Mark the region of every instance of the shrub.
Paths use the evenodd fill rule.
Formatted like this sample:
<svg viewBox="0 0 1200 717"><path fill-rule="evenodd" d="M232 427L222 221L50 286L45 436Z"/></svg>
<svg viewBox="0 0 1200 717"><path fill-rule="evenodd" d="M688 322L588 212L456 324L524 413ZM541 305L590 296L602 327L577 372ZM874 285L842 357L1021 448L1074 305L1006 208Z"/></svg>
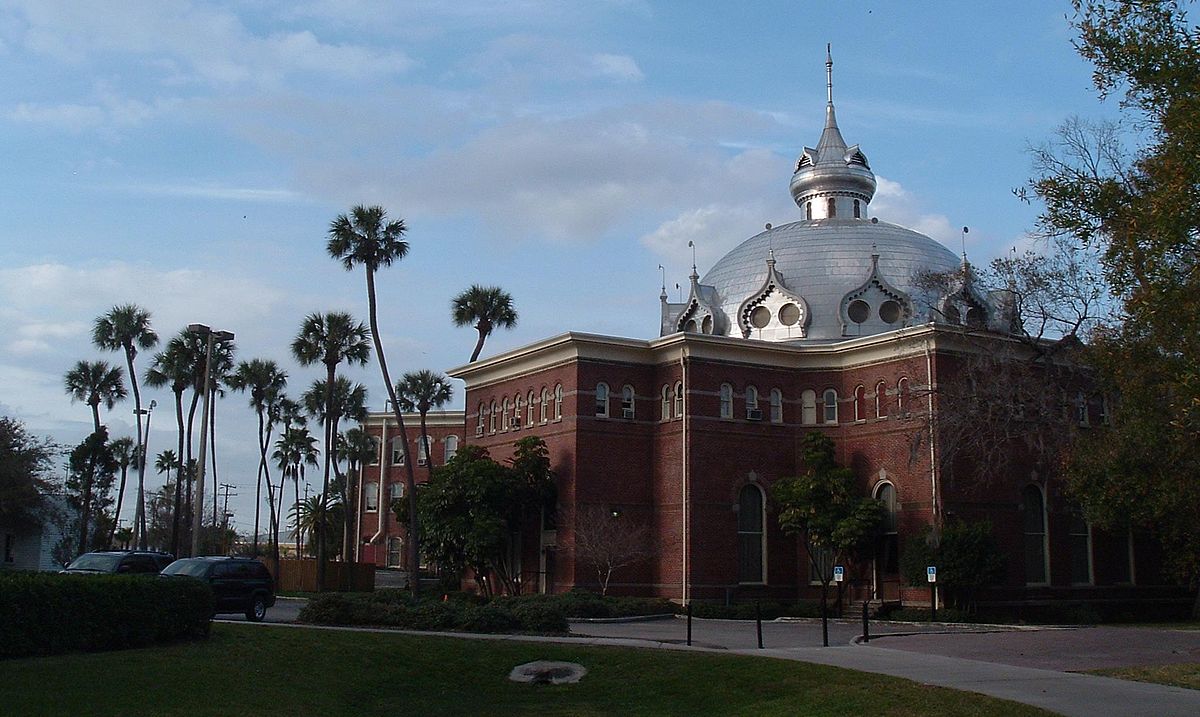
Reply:
<svg viewBox="0 0 1200 717"><path fill-rule="evenodd" d="M96 651L143 647L163 642L207 636L212 612L212 594L208 585L196 580L167 580L154 577L65 575L38 573L0 575L0 654L0 658L55 654L78 650Z"/></svg>
<svg viewBox="0 0 1200 717"><path fill-rule="evenodd" d="M562 608L550 602L525 598L497 598L489 602L481 602L476 598L464 595L428 598L415 602L399 591L380 591L375 593L354 595L332 593L319 595L309 600L298 617L299 622L330 625L367 625L397 627L419 630L460 630L491 633L506 632L566 632L566 619Z"/></svg>
<svg viewBox="0 0 1200 717"><path fill-rule="evenodd" d="M927 586L926 567L932 565L938 566L938 588L955 608L968 612L973 611L976 593L979 589L1000 583L1005 575L1005 556L996 548L990 523L953 521L944 525L937 548L930 545L928 529L906 541L901 557L901 571L912 586Z"/></svg>

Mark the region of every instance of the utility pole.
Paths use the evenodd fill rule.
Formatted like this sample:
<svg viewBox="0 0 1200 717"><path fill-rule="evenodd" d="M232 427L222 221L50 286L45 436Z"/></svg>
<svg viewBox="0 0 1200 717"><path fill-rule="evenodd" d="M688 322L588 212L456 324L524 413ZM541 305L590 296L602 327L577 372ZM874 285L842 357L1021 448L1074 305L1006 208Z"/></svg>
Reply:
<svg viewBox="0 0 1200 717"><path fill-rule="evenodd" d="M221 482L218 489L224 492L224 507L222 511L224 519L221 525L221 538L222 554L227 553L226 543L228 532L228 520L231 515L228 508L229 500L230 496L235 497L239 494L230 492L235 486ZM216 527L216 518L214 514L214 527ZM214 491L214 500L215 498L218 491Z"/></svg>

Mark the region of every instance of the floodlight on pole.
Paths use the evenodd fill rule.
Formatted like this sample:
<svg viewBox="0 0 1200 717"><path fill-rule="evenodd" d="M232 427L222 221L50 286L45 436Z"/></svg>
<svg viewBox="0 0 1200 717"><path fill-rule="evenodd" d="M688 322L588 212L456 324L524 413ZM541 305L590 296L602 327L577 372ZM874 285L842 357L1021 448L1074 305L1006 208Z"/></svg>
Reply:
<svg viewBox="0 0 1200 717"><path fill-rule="evenodd" d="M214 343L234 340L234 333L226 331L213 331L209 326L202 324L188 324L188 331L206 337L205 370L203 385L203 409L195 493L193 503L193 524L190 556L196 556L199 552L199 545L203 514L203 495L205 466L207 451L207 434L210 410L211 392L210 388L212 355Z"/></svg>

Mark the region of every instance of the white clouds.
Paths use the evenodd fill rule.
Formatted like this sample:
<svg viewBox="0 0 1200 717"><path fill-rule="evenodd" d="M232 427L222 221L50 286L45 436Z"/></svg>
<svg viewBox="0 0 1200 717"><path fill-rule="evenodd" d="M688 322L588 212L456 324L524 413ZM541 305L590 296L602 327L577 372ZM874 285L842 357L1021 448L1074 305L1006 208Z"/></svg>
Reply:
<svg viewBox="0 0 1200 717"><path fill-rule="evenodd" d="M950 221L944 214L921 212L921 202L898 182L876 175L877 190L869 210L871 214L889 222L901 225L924 234L951 248L959 245L961 227L952 226Z"/></svg>
<svg viewBox="0 0 1200 717"><path fill-rule="evenodd" d="M561 84L586 83L596 81L621 84L640 82L645 77L634 58L625 54L588 53L574 43L523 33L502 36L487 43L482 49L466 58L461 64L462 70L470 75L497 83L508 92L517 91L523 93L546 83Z"/></svg>
<svg viewBox="0 0 1200 717"><path fill-rule="evenodd" d="M626 55L598 54L591 57L592 65L600 76L607 77L624 82L635 82L640 81L645 77L634 59Z"/></svg>
<svg viewBox="0 0 1200 717"><path fill-rule="evenodd" d="M159 185L135 185L127 187L116 187L134 193L161 196L224 200L243 202L294 202L303 200L301 195L290 190L274 188L233 187L211 184L182 185L176 184L161 184Z"/></svg>
<svg viewBox="0 0 1200 717"><path fill-rule="evenodd" d="M155 116L176 106L177 102L169 100L159 100L149 103L119 96L107 83L99 83L89 98L90 104L76 103L45 104L25 102L19 103L5 114L9 120L18 123L44 126L76 134L90 130L129 127L140 125Z"/></svg>

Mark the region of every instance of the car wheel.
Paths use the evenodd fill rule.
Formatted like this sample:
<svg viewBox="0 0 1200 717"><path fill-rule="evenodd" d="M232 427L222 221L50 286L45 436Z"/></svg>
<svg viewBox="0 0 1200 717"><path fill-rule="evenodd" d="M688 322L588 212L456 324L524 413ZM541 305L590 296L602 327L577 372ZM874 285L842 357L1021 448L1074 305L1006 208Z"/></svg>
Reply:
<svg viewBox="0 0 1200 717"><path fill-rule="evenodd" d="M255 622L261 622L265 616L267 608L265 596L260 595L256 595L245 613L247 620Z"/></svg>

